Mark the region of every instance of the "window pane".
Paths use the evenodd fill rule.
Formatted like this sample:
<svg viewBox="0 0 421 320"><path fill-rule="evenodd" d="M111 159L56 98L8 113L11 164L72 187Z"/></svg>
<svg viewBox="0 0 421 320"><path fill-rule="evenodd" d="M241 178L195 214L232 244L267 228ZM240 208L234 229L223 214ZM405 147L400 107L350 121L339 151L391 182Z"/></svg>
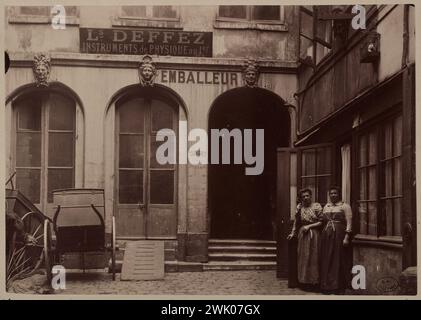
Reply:
<svg viewBox="0 0 421 320"><path fill-rule="evenodd" d="M385 207L384 209L385 213L386 227L386 235L389 236L393 235L393 200L391 199L387 199L389 200L385 200L383 203Z"/></svg>
<svg viewBox="0 0 421 320"><path fill-rule="evenodd" d="M367 200L367 180L366 182L367 177L366 173L366 169L364 168L365 169L360 169L359 190L359 199L362 200Z"/></svg>
<svg viewBox="0 0 421 320"><path fill-rule="evenodd" d="M316 174L315 169L315 161L316 163L315 150L313 149L309 150L306 150L302 152L302 175L306 176L309 175L314 175Z"/></svg>
<svg viewBox="0 0 421 320"><path fill-rule="evenodd" d="M371 132L369 135L369 164L376 164L377 160L377 137L375 132Z"/></svg>
<svg viewBox="0 0 421 320"><path fill-rule="evenodd" d="M401 155L402 153L402 116L398 116L394 121L394 139L393 143L394 155Z"/></svg>
<svg viewBox="0 0 421 320"><path fill-rule="evenodd" d="M392 171L392 161L387 161L385 164L385 170L384 174L385 186L384 194L382 195L389 197L393 196L393 192L392 188L393 184L392 178L393 180Z"/></svg>
<svg viewBox="0 0 421 320"><path fill-rule="evenodd" d="M358 231L362 234L367 234L367 204L364 202L360 202L359 205L359 218L360 226L359 224L360 230Z"/></svg>
<svg viewBox="0 0 421 320"><path fill-rule="evenodd" d="M359 165L362 166L367 164L367 135L366 137L365 135L360 137L359 146Z"/></svg>
<svg viewBox="0 0 421 320"><path fill-rule="evenodd" d="M394 175L393 179L394 185L394 189L393 191L394 195L402 195L402 175L401 160L400 158L396 158L395 160L394 158Z"/></svg>
<svg viewBox="0 0 421 320"><path fill-rule="evenodd" d="M17 105L18 129L19 130L24 130L41 131L41 100L38 98L34 98L36 99L20 101Z"/></svg>
<svg viewBox="0 0 421 320"><path fill-rule="evenodd" d="M314 201L318 201L317 196L316 183L316 179L314 178L303 178L301 188L307 188L311 190L312 191L313 199Z"/></svg>
<svg viewBox="0 0 421 320"><path fill-rule="evenodd" d="M131 203L135 204L139 203L143 203L143 170L119 170L119 203L125 203L129 204Z"/></svg>
<svg viewBox="0 0 421 320"><path fill-rule="evenodd" d="M150 202L153 204L172 204L174 201L174 171L151 171L150 176Z"/></svg>
<svg viewBox="0 0 421 320"><path fill-rule="evenodd" d="M369 191L368 196L369 200L373 200L377 199L377 187L376 172L376 168L374 167L369 167L368 170L369 177L368 186Z"/></svg>
<svg viewBox="0 0 421 320"><path fill-rule="evenodd" d="M156 152L159 146L167 142L165 141L156 141L156 136L152 136L151 139L150 158L150 167L153 168L172 168L175 166L172 164L164 164L162 165L157 162L156 157ZM174 161L172 162L175 163L176 158L170 158ZM167 159L170 159L168 154L167 153L164 155L168 156ZM173 147L177 148L177 145Z"/></svg>
<svg viewBox="0 0 421 320"><path fill-rule="evenodd" d="M391 124L389 124L385 126L384 131L384 158L387 159L391 157L392 157L392 149L393 145L392 140L392 128Z"/></svg>
<svg viewBox="0 0 421 320"><path fill-rule="evenodd" d="M304 5L300 7L303 7L312 12L313 12L313 6L309 5L305 6L307 5Z"/></svg>
<svg viewBox="0 0 421 320"><path fill-rule="evenodd" d="M26 15L32 15L49 16L50 14L50 7L48 6L21 6L20 9L20 13Z"/></svg>
<svg viewBox="0 0 421 320"><path fill-rule="evenodd" d="M73 133L53 132L49 132L48 153L48 166L73 167L74 159L74 144Z"/></svg>
<svg viewBox="0 0 421 320"><path fill-rule="evenodd" d="M72 188L74 187L74 173L73 169L48 169L48 202L51 203L53 202L53 198L52 191L59 189L63 189Z"/></svg>
<svg viewBox="0 0 421 320"><path fill-rule="evenodd" d="M222 17L232 18L245 19L247 18L247 11L246 6L219 6L219 16Z"/></svg>
<svg viewBox="0 0 421 320"><path fill-rule="evenodd" d="M368 234L373 235L377 235L377 206L375 202L369 202L368 205Z"/></svg>
<svg viewBox="0 0 421 320"><path fill-rule="evenodd" d="M300 58L305 59L308 57L313 57L313 42L310 40L306 38L301 36L300 39Z"/></svg>
<svg viewBox="0 0 421 320"><path fill-rule="evenodd" d="M119 168L143 168L144 156L144 135L128 135L120 134L119 149Z"/></svg>
<svg viewBox="0 0 421 320"><path fill-rule="evenodd" d="M313 39L313 17L306 13L305 12L301 12L300 14L301 20L300 24L301 22L300 28L301 26L300 33L311 39Z"/></svg>
<svg viewBox="0 0 421 320"><path fill-rule="evenodd" d="M54 130L74 130L75 114L75 103L70 99L61 95L51 94L49 102L50 103L49 114L49 129Z"/></svg>
<svg viewBox="0 0 421 320"><path fill-rule="evenodd" d="M152 131L156 132L160 130L161 129L172 129L173 127L173 109L165 103L161 101L157 100L153 100L152 103L151 109L152 115Z"/></svg>
<svg viewBox="0 0 421 320"><path fill-rule="evenodd" d="M266 5L268 6L253 6L253 11L252 9L253 14L252 19L255 20L280 20L280 6L272 6Z"/></svg>
<svg viewBox="0 0 421 320"><path fill-rule="evenodd" d="M146 6L122 6L122 14L123 16L138 17L146 17Z"/></svg>
<svg viewBox="0 0 421 320"><path fill-rule="evenodd" d="M153 6L153 17L158 18L175 18L177 17L177 13L174 6Z"/></svg>
<svg viewBox="0 0 421 320"><path fill-rule="evenodd" d="M134 99L125 103L119 108L120 128L120 132L131 133L144 133L144 116L143 99Z"/></svg>
<svg viewBox="0 0 421 320"><path fill-rule="evenodd" d="M319 43L317 43L316 46L316 64L320 62L323 58L324 57L330 52L330 50L329 48L324 46Z"/></svg>
<svg viewBox="0 0 421 320"><path fill-rule="evenodd" d="M16 169L16 187L32 202L36 204L40 203L40 169Z"/></svg>
<svg viewBox="0 0 421 320"><path fill-rule="evenodd" d="M331 148L320 148L318 149L317 150L317 173L318 175L323 174L330 174L332 169L331 162Z"/></svg>
<svg viewBox="0 0 421 320"><path fill-rule="evenodd" d="M331 42L332 20L322 20L318 19L317 24L317 37L323 40L328 43L332 43ZM331 14L330 10L331 10L330 6L326 6L322 5L324 6L318 6L318 18L322 15Z"/></svg>
<svg viewBox="0 0 421 320"><path fill-rule="evenodd" d="M402 202L402 198L397 198L399 199L394 199L394 224L393 235L397 236L401 236L401 218Z"/></svg>
<svg viewBox="0 0 421 320"><path fill-rule="evenodd" d="M17 132L16 153L16 167L41 167L41 133L35 133Z"/></svg>
<svg viewBox="0 0 421 320"><path fill-rule="evenodd" d="M318 178L318 189L317 202L318 202L324 205L325 204L328 202L328 190L331 184L331 180L330 177L326 177L322 178Z"/></svg>
<svg viewBox="0 0 421 320"><path fill-rule="evenodd" d="M77 16L77 6L65 6L66 14L68 16L73 16L73 17Z"/></svg>

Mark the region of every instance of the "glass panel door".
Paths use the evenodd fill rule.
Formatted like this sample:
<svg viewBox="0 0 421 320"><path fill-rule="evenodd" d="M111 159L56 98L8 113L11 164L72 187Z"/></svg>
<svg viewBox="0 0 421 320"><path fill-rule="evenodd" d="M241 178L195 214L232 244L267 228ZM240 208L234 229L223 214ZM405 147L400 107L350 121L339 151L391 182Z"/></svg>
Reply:
<svg viewBox="0 0 421 320"><path fill-rule="evenodd" d="M175 191L175 164L159 164L156 158L156 151L163 142L156 140L157 132L162 129L170 129L175 131L176 110L165 102L155 99L149 99L135 98L120 104L117 108L116 126L117 130L117 144L118 158L117 162L118 176L117 191L118 203L116 212L117 234L121 237L151 238L176 237Z"/></svg>

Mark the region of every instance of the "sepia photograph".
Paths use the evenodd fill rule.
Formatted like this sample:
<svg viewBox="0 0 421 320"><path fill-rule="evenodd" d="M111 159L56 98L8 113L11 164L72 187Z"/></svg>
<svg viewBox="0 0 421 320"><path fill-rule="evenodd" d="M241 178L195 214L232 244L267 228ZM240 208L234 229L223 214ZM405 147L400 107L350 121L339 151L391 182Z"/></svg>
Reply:
<svg viewBox="0 0 421 320"><path fill-rule="evenodd" d="M65 298L71 296L167 296L329 297L417 296L417 233L415 83L415 5L406 3L328 4L265 2L225 4L200 3L196 5L151 3L110 1L105 5L90 1L75 6L70 2L49 4L32 2L4 5L5 104L1 134L4 146L5 198L3 295L12 298L28 295Z"/></svg>

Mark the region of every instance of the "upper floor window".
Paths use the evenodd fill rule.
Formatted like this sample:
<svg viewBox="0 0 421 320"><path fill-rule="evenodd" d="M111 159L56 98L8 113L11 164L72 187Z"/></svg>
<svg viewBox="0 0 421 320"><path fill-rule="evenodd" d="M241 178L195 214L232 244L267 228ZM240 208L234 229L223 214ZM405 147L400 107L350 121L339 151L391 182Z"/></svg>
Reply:
<svg viewBox="0 0 421 320"><path fill-rule="evenodd" d="M159 28L178 29L182 29L179 16L179 6L168 6L160 5L158 6L121 6L117 16L113 20L113 26L136 27Z"/></svg>
<svg viewBox="0 0 421 320"><path fill-rule="evenodd" d="M9 23L51 23L51 20L54 15L53 6L17 6L15 7L9 7ZM66 18L66 24L74 25L79 23L78 19L79 17L79 11L77 6L64 6Z"/></svg>
<svg viewBox="0 0 421 320"><path fill-rule="evenodd" d="M176 6L121 6L121 13L120 18L140 19L167 20L178 20L179 16L178 15L178 11Z"/></svg>
<svg viewBox="0 0 421 320"><path fill-rule="evenodd" d="M271 6L267 5L257 6L245 6L237 5L235 6L219 6L218 18L221 20L244 21L258 22L267 23L282 23L284 19L284 12L282 6Z"/></svg>
<svg viewBox="0 0 421 320"><path fill-rule="evenodd" d="M300 54L299 59L300 61L313 67L319 63L331 50L332 46L332 20L321 20L320 16L329 12L330 12L330 6L300 6L299 21L300 49Z"/></svg>

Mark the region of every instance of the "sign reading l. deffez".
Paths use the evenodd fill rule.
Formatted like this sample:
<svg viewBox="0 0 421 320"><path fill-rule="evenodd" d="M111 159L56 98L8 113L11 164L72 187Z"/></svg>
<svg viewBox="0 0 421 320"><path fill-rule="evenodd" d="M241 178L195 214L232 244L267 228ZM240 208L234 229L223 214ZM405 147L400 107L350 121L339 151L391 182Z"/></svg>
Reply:
<svg viewBox="0 0 421 320"><path fill-rule="evenodd" d="M80 28L80 49L81 53L112 54L142 55L146 54L159 55L182 56L201 57L212 57L212 32L192 32L173 30L123 29L108 29L86 28Z"/></svg>

